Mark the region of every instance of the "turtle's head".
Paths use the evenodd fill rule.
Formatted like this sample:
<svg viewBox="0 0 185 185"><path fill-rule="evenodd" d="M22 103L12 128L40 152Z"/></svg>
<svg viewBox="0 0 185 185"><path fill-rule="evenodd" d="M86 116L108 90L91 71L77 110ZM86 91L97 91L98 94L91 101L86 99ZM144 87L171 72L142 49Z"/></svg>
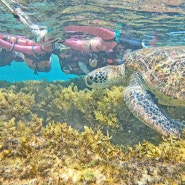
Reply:
<svg viewBox="0 0 185 185"><path fill-rule="evenodd" d="M118 66L113 66L109 65L95 70L86 75L85 80L86 85L91 88L106 88L111 86L120 82L120 80L123 80L125 72L125 67L123 64Z"/></svg>

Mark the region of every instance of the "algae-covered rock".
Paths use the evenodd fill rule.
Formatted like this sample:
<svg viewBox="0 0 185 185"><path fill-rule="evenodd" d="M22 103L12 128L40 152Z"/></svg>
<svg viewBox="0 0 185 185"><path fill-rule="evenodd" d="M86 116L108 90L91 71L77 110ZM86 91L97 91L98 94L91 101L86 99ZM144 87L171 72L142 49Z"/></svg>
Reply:
<svg viewBox="0 0 185 185"><path fill-rule="evenodd" d="M0 130L0 184L51 184L55 185L60 184L136 184L182 184L185 178L185 139L177 140L175 138L163 139L157 134L139 122L130 114L125 105L122 96L123 87L114 87L100 91L96 90L91 91L87 89L83 88L83 84L75 80L76 85L62 82L55 82L49 83L45 81L39 82L34 81L11 84L4 84L0 92L1 104L1 113ZM174 117L177 116L183 119L183 108L181 111L168 108L166 110L170 112ZM15 104L16 109L12 108Z"/></svg>
<svg viewBox="0 0 185 185"><path fill-rule="evenodd" d="M105 135L99 130L95 132L88 127L85 127L83 132L78 132L71 127L64 123L49 123L46 127L42 127L42 121L35 114L31 121L26 124L22 122L16 124L14 118L8 122L1 122L0 127L0 184L56 184L124 184L182 184L185 176L185 140L175 140L172 138L164 140L160 145L156 146L148 142L131 147L125 147L124 150L117 146L111 144L109 135Z"/></svg>
<svg viewBox="0 0 185 185"><path fill-rule="evenodd" d="M101 129L105 134L108 130L112 137L111 141L116 144L132 145L146 140L156 144L161 141L161 136L143 124L133 116L125 105L122 96L123 88L122 86L118 87L115 86L110 89L98 90L90 90L86 89L82 79L75 79L73 83L67 82L48 82L44 81L40 82L32 81L3 85L0 92L0 96L1 100L0 105L2 106L0 119L3 121L8 121L14 117L17 124L20 121L26 122L31 120L32 115L36 115L40 118L42 118L42 122L44 126L53 121L56 122L64 122L71 126L79 131L83 131L84 126L88 126L96 130ZM185 120L184 115L185 108L181 107L176 108L172 107L164 107L165 111L174 119Z"/></svg>
<svg viewBox="0 0 185 185"><path fill-rule="evenodd" d="M19 119L24 116L29 114L34 103L34 95L26 94L21 92L17 93L16 93L9 91L8 93L0 90L0 108L1 106L0 113L0 118L4 120L8 120L14 117L17 119Z"/></svg>
<svg viewBox="0 0 185 185"><path fill-rule="evenodd" d="M29 81L31 82L22 82L13 84L8 87L2 89L2 103L4 107L2 110L1 120L7 121L14 117L16 122L23 121L29 121L34 113L40 118L42 118L43 125L47 125L48 123L53 121L58 122L65 122L77 130L82 131L85 125L93 128L93 130L101 129L105 133L109 131L112 136L112 142L118 144L132 145L144 139L152 141L157 143L161 138L160 136L150 129L145 126L132 116L124 103L122 96L123 87L112 87L112 89L96 90L89 90L84 87L80 79L79 78L80 84L77 79L73 82L77 85L61 82L51 82L49 83L45 81L39 82Z"/></svg>

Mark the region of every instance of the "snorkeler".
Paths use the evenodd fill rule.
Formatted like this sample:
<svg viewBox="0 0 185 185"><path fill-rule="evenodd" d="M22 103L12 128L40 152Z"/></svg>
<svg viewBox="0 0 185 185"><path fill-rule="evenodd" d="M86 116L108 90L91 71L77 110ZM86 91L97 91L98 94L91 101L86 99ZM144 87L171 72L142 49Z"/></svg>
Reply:
<svg viewBox="0 0 185 185"><path fill-rule="evenodd" d="M0 67L8 65L10 65L12 61L21 62L25 61L24 60L24 58L23 54L12 51L9 51L1 48L0 51Z"/></svg>
<svg viewBox="0 0 185 185"><path fill-rule="evenodd" d="M64 31L71 33L70 38L66 39L62 42L61 46L63 45L68 46L68 49L60 49L60 44L54 45L57 46L53 51L57 56L58 54L60 64L62 71L68 74L87 74L91 71L97 68L102 67L106 65L119 65L123 63L122 59L125 54L132 51L146 47L143 43L133 39L127 39L108 29L99 27L85 26L76 26L72 25L64 28ZM73 36L73 33L80 32L93 35L92 37L87 39L82 39L77 35Z"/></svg>
<svg viewBox="0 0 185 185"><path fill-rule="evenodd" d="M28 66L29 67L34 70L35 74L37 74L37 72L49 72L51 68L50 62L51 52L47 51L38 52L36 51L42 50L42 46L33 41L22 36L13 36L9 34L1 34L0 37L0 43L5 43L3 46L11 46L9 50L7 47L4 48L6 49L1 49L0 58L3 59L0 63L0 66L9 65L13 60L18 61L25 61L25 62ZM22 53L17 52L17 51L21 51Z"/></svg>
<svg viewBox="0 0 185 185"><path fill-rule="evenodd" d="M100 67L106 66L107 62L103 57L103 53L102 52L96 53L83 53L80 51L72 49L63 45L62 46L58 44L57 45L53 51L53 54L57 55L59 59L59 63L62 71L67 74L71 74L82 75L88 74L91 71Z"/></svg>
<svg viewBox="0 0 185 185"><path fill-rule="evenodd" d="M48 53L36 55L24 54L24 60L28 67L34 70L34 74L37 74L37 72L49 72L51 69L51 54L53 53L49 52Z"/></svg>
<svg viewBox="0 0 185 185"><path fill-rule="evenodd" d="M21 43L19 37L20 36L16 36L16 39L14 41L9 38L13 38L4 36L6 37L1 38L2 36L1 34L0 36L0 48L4 48L4 49L18 52L30 54L34 55L35 53L37 54L41 54L49 52L53 51L52 50L52 43L49 45L35 43L26 38L21 37Z"/></svg>
<svg viewBox="0 0 185 185"><path fill-rule="evenodd" d="M99 27L85 26L78 26L72 25L64 28L64 31L69 33L73 33L78 32L89 34L93 36L92 38L85 40L87 39L79 39L71 37L72 38L67 39L62 43L74 49L79 50L85 52L96 52L113 50L117 45L121 45L122 46L126 49L130 49L134 50L139 49L146 47L144 43L134 39L122 37L118 31L114 32L106 28Z"/></svg>
<svg viewBox="0 0 185 185"><path fill-rule="evenodd" d="M52 53L58 55L61 68L65 73L82 74L86 74L95 69L109 64L114 65L118 65L123 63L122 58L126 52L131 51L145 47L143 43L133 39L127 39L121 36L116 32L114 32L106 28L87 26L68 26L64 28L64 32L71 33L80 32L84 33L91 34L91 38L85 39L81 39L79 34L79 38L72 35L67 39L45 45L40 44L21 36L13 36L4 34L0 35L0 47L9 50L16 51L24 53L27 59L29 67L37 71L49 71L50 62L45 69L45 66L40 70L37 64L41 65L42 61L45 61L45 55L48 62L51 54ZM66 53L58 47L62 45L69 47L69 52L74 53L66 57ZM31 59L34 62L30 62Z"/></svg>
<svg viewBox="0 0 185 185"><path fill-rule="evenodd" d="M126 53L131 51L120 48L114 51L110 51L94 52L83 52L69 48L70 47L66 48L66 46L63 47L66 49L59 49L57 48L53 50L53 54L57 55L58 56L60 65L63 72L67 74L72 74L83 75L87 74L93 70L107 65L119 65L123 63L122 58Z"/></svg>
<svg viewBox="0 0 185 185"><path fill-rule="evenodd" d="M45 42L41 43L32 43L26 44L26 45L19 42L18 43L17 40L19 41L19 37L16 37L16 41L12 41L11 39L0 38L0 47L10 50L11 49L16 51L19 52L31 54L36 54L34 53L41 54L47 52L51 52L53 48L53 44L57 42L70 47L70 48L84 52L94 52L109 51L114 49L117 45L121 45L122 46L126 49L130 49L134 50L142 48L146 46L143 43L133 39L128 39L120 36L120 34L116 32L114 32L106 28L87 26L68 26L64 28L65 33L66 32L80 32L90 34L94 36L89 39L81 39L73 37L63 40L56 40L52 39L51 41L47 41L47 45ZM28 39L25 39L25 43L27 43ZM45 40L47 39L42 38ZM24 40L23 37L22 40Z"/></svg>
<svg viewBox="0 0 185 185"><path fill-rule="evenodd" d="M0 58L3 59L0 63L0 66L9 65L13 60L18 61L25 61L25 62L28 66L29 67L34 70L34 73L37 74L37 72L49 72L51 68L50 57L51 59L51 49L47 50L43 50L43 48L41 44L37 44L37 43L25 37L21 36L13 36L9 34L0 34L0 45L4 47L1 49Z"/></svg>
<svg viewBox="0 0 185 185"><path fill-rule="evenodd" d="M20 53L13 51L9 51L1 48L0 51L0 67L6 66L11 64L13 62L11 61L20 62L25 62L29 68L33 69L35 74L37 74L37 72L49 72L51 68L51 53L48 52L48 53L37 55L33 55Z"/></svg>

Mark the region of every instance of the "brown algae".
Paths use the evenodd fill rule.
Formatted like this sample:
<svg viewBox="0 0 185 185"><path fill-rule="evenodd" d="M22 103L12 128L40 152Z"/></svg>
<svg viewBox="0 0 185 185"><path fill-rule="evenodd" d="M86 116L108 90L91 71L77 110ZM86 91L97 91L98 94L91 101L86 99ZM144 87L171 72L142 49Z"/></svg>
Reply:
<svg viewBox="0 0 185 185"><path fill-rule="evenodd" d="M120 146L112 144L111 139L115 135L103 134L102 129L110 127L117 130L121 127L119 117L124 108L124 103L122 99L122 87L114 87L110 90L106 90L101 92L84 89L79 90L77 86L62 84L58 82L52 83L48 83L44 82L33 82L19 83L11 85L3 84L0 93L1 105L0 138L0 184L103 184L162 184L181 184L185 183L185 139L176 140L175 138L163 138L156 144L143 140L132 146ZM103 115L109 121L104 121ZM16 105L14 108L9 104ZM72 113L75 118L71 119ZM73 129L77 123L77 128ZM112 107L107 109L104 107ZM125 138L121 138L124 142Z"/></svg>

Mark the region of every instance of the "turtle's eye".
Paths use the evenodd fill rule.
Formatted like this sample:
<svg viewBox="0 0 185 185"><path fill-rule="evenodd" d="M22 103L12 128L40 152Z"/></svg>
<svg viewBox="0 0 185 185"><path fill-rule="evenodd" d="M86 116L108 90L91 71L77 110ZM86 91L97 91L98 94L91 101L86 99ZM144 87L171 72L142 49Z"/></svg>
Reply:
<svg viewBox="0 0 185 185"><path fill-rule="evenodd" d="M92 85L92 81L88 76L86 79L86 83L89 87L90 86Z"/></svg>
<svg viewBox="0 0 185 185"><path fill-rule="evenodd" d="M85 78L86 85L90 87L93 85L94 77L93 75L87 75Z"/></svg>

